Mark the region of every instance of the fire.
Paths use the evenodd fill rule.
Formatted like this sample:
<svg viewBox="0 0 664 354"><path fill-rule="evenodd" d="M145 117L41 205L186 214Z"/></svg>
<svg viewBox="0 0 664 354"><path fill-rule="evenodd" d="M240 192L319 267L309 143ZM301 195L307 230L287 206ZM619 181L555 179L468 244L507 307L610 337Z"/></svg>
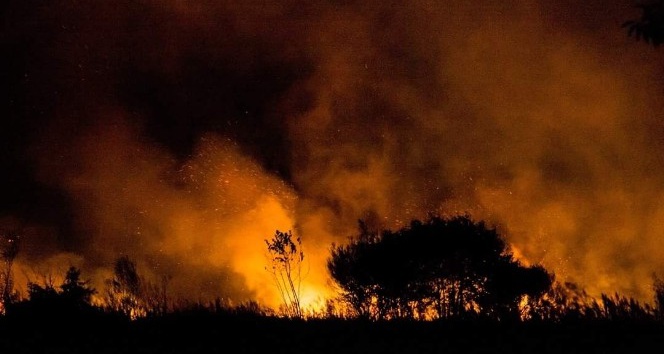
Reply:
<svg viewBox="0 0 664 354"><path fill-rule="evenodd" d="M325 310L326 302L330 297L330 290L326 289L322 286L317 284L304 284L301 290L300 298L301 304L305 314L320 314Z"/></svg>
<svg viewBox="0 0 664 354"><path fill-rule="evenodd" d="M622 292L644 299L651 295L651 274L664 270L664 206L664 169L661 115L660 55L634 45L616 25L624 14L620 5L597 1L570 12L568 3L540 1L414 1L407 6L388 6L377 0L330 5L328 1L274 1L266 7L240 1L192 2L167 0L142 4L140 17L131 3L65 7L55 10L13 9L26 20L10 22L11 41L35 38L34 27L19 25L37 23L51 35L22 47L8 62L22 63L10 86L18 88L2 112L9 118L8 153L21 152L6 165L23 164L20 169L53 196L15 214L31 223L43 214L54 213L33 223L43 230L26 237L18 262L28 268L60 254L73 254L100 290L115 258L127 254L149 278L169 277L169 291L173 298L255 300L277 308L281 299L266 268L264 241L277 231L291 230L302 237L307 268L301 288L303 305L319 308L319 298L329 297L326 260L331 242L341 243L354 233L358 218L366 218L379 227L393 228L432 212L470 212L476 218L499 224L521 259L542 264L562 279L593 287L593 292Z"/></svg>

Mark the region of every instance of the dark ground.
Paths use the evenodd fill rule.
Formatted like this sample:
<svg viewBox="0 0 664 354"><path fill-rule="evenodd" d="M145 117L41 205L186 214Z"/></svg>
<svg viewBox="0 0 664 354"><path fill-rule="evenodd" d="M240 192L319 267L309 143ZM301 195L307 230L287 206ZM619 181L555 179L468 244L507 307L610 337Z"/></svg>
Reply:
<svg viewBox="0 0 664 354"><path fill-rule="evenodd" d="M130 322L120 318L103 317L71 318L67 319L43 318L0 319L0 353L266 353L514 353L634 353L661 352L664 347L664 326L657 323L613 322L609 321L582 321L566 323L524 323L506 324L483 322L392 322L375 323L352 320L330 319L301 321L259 316L225 316L202 314L182 314Z"/></svg>

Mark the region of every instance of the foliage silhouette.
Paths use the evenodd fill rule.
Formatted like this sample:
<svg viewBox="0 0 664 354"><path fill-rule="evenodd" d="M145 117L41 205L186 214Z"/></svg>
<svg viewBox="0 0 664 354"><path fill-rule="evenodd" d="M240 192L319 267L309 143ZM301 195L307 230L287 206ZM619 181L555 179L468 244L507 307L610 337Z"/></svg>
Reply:
<svg viewBox="0 0 664 354"><path fill-rule="evenodd" d="M654 305L654 310L655 316L659 321L664 321L664 281L655 275L653 277Z"/></svg>
<svg viewBox="0 0 664 354"><path fill-rule="evenodd" d="M20 237L17 232L10 230L4 230L0 235L0 256L2 263L2 268L0 271L0 312L4 312L11 303L18 300L18 294L14 289L13 265L16 257L18 255L20 242Z"/></svg>
<svg viewBox="0 0 664 354"><path fill-rule="evenodd" d="M628 29L628 36L634 36L637 41L642 39L647 43L657 47L664 41L664 1L660 0L635 5L642 10L642 14L640 18L635 20L628 20L623 23L622 27Z"/></svg>
<svg viewBox="0 0 664 354"><path fill-rule="evenodd" d="M145 316L129 321L127 316L117 316L117 312L102 311L91 304L87 313L67 304L88 302L91 288L81 279L79 270L71 267L60 286L54 285L53 277L44 277L42 282L29 285L29 298L13 305L9 316L0 316L0 353L71 352L131 352L152 353L175 352L200 353L226 350L230 347L242 348L243 352L257 353L276 348L283 348L292 353L321 353L360 352L364 353L407 352L429 353L440 352L511 352L566 353L573 352L596 353L636 353L649 351L664 340L664 325L653 316L654 309L617 294L594 299L573 283L554 284L540 297L527 302L528 316L522 316L520 322L483 320L496 318L494 312L487 316L452 317L435 321L412 321L415 317L384 317L393 320L372 322L350 317L331 314L324 318L306 319L279 316L255 302L245 302L235 306L231 300L219 298L212 302L176 306L159 316ZM377 244L383 243L382 236L366 231L370 236L366 238ZM130 274L137 269L125 263ZM66 301L69 296L80 301Z"/></svg>
<svg viewBox="0 0 664 354"><path fill-rule="evenodd" d="M601 294L598 298L588 295L584 290L573 283L568 282L563 284L557 283L535 302L529 303L526 318L533 321L549 323L561 323L599 321L622 323L652 323L658 320L656 307L654 308L647 303L643 304L633 298L626 297L617 293L613 295Z"/></svg>
<svg viewBox="0 0 664 354"><path fill-rule="evenodd" d="M475 222L468 216L458 216L447 218L432 216L426 221L413 220L410 226L395 232L386 230L379 234L371 230L360 220L358 236L347 245L333 245L327 265L332 277L342 290L342 297L355 311L359 317L371 319L393 319L397 318L426 319L484 317L502 320L518 320L521 315L519 304L525 297L536 300L551 287L553 276L540 266L526 267L514 259L505 242L495 230L489 228L482 222Z"/></svg>
<svg viewBox="0 0 664 354"><path fill-rule="evenodd" d="M127 255L117 258L114 264L114 273L113 278L106 281L107 286L105 299L106 307L112 311L118 312L132 319L143 317L150 315L160 315L165 314L168 310L168 302L167 289L170 277L166 276L162 276L159 283L154 283L145 277L139 274L136 264Z"/></svg>
<svg viewBox="0 0 664 354"><path fill-rule="evenodd" d="M146 315L146 309L143 299L141 278L138 273L135 263L127 256L122 256L115 261L113 278L107 281L108 288L106 295L106 302L108 307L113 310L122 313L131 318L136 318Z"/></svg>
<svg viewBox="0 0 664 354"><path fill-rule="evenodd" d="M52 277L44 277L42 284L35 282L28 282L27 287L28 298L12 304L7 308L9 314L13 316L36 317L57 319L63 316L78 316L89 315L98 313L99 308L95 307L91 301L93 296L97 291L89 285L89 281L85 281L81 280L81 271L77 268L72 266L67 270L63 282L58 286L54 286Z"/></svg>
<svg viewBox="0 0 664 354"><path fill-rule="evenodd" d="M60 294L64 301L74 307L82 308L83 307L90 306L92 297L96 293L96 289L91 287L88 280L81 280L81 271L75 267L70 267L67 272L64 280L60 287L61 291Z"/></svg>
<svg viewBox="0 0 664 354"><path fill-rule="evenodd" d="M271 240L265 240L269 256L269 263L266 268L272 275L276 286L281 297L287 315L297 317L302 317L303 315L300 299L300 287L302 279L302 263L304 259L300 236L293 241L292 231L284 232L276 230L275 234Z"/></svg>

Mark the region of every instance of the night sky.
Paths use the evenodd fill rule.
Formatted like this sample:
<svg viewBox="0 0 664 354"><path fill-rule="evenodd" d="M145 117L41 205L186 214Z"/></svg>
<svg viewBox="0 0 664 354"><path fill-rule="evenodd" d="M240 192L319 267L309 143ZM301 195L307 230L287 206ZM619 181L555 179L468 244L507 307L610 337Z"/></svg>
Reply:
<svg viewBox="0 0 664 354"><path fill-rule="evenodd" d="M329 292L324 264L331 242L343 242L355 232L358 218L380 228L397 228L432 211L443 214L466 213L495 225L508 239L516 256L526 264L542 264L560 279L577 282L594 294L619 292L642 299L649 299L652 273L664 275L664 112L661 51L629 37L621 24L640 15L632 1L408 1L211 1L77 1L9 0L0 7L0 227L23 235L16 276L25 280L75 264L101 288L117 256L130 255L148 277L170 276L174 295L193 299L223 296L274 303L275 293L265 267L265 242L278 228L301 235L309 269L304 296L310 301Z"/></svg>

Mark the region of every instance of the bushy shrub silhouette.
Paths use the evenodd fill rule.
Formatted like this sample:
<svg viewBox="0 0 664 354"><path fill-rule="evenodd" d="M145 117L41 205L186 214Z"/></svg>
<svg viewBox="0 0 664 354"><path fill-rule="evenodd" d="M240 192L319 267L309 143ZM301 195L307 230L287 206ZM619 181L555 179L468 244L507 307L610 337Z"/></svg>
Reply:
<svg viewBox="0 0 664 354"><path fill-rule="evenodd" d="M48 317L55 319L65 316L72 317L95 314L99 313L99 309L92 304L92 297L97 291L89 285L89 281L83 281L81 278L81 271L77 268L72 266L67 271L61 285L56 286L52 283L50 278L46 278L42 284L35 282L28 282L27 287L28 298L11 305L7 309L8 314L12 316L35 317L43 318Z"/></svg>
<svg viewBox="0 0 664 354"><path fill-rule="evenodd" d="M365 223L360 222L358 235L347 245L333 245L327 265L332 278L341 287L343 300L361 317L373 319L387 319L400 318L423 319L477 317L487 317L501 320L518 319L521 314L519 304L524 298L537 299L550 289L554 277L540 266L526 267L514 259L505 242L495 229L489 228L482 222L475 222L468 215L445 218L433 215L427 221L413 220L409 226L395 232L386 230L379 233L369 230Z"/></svg>

